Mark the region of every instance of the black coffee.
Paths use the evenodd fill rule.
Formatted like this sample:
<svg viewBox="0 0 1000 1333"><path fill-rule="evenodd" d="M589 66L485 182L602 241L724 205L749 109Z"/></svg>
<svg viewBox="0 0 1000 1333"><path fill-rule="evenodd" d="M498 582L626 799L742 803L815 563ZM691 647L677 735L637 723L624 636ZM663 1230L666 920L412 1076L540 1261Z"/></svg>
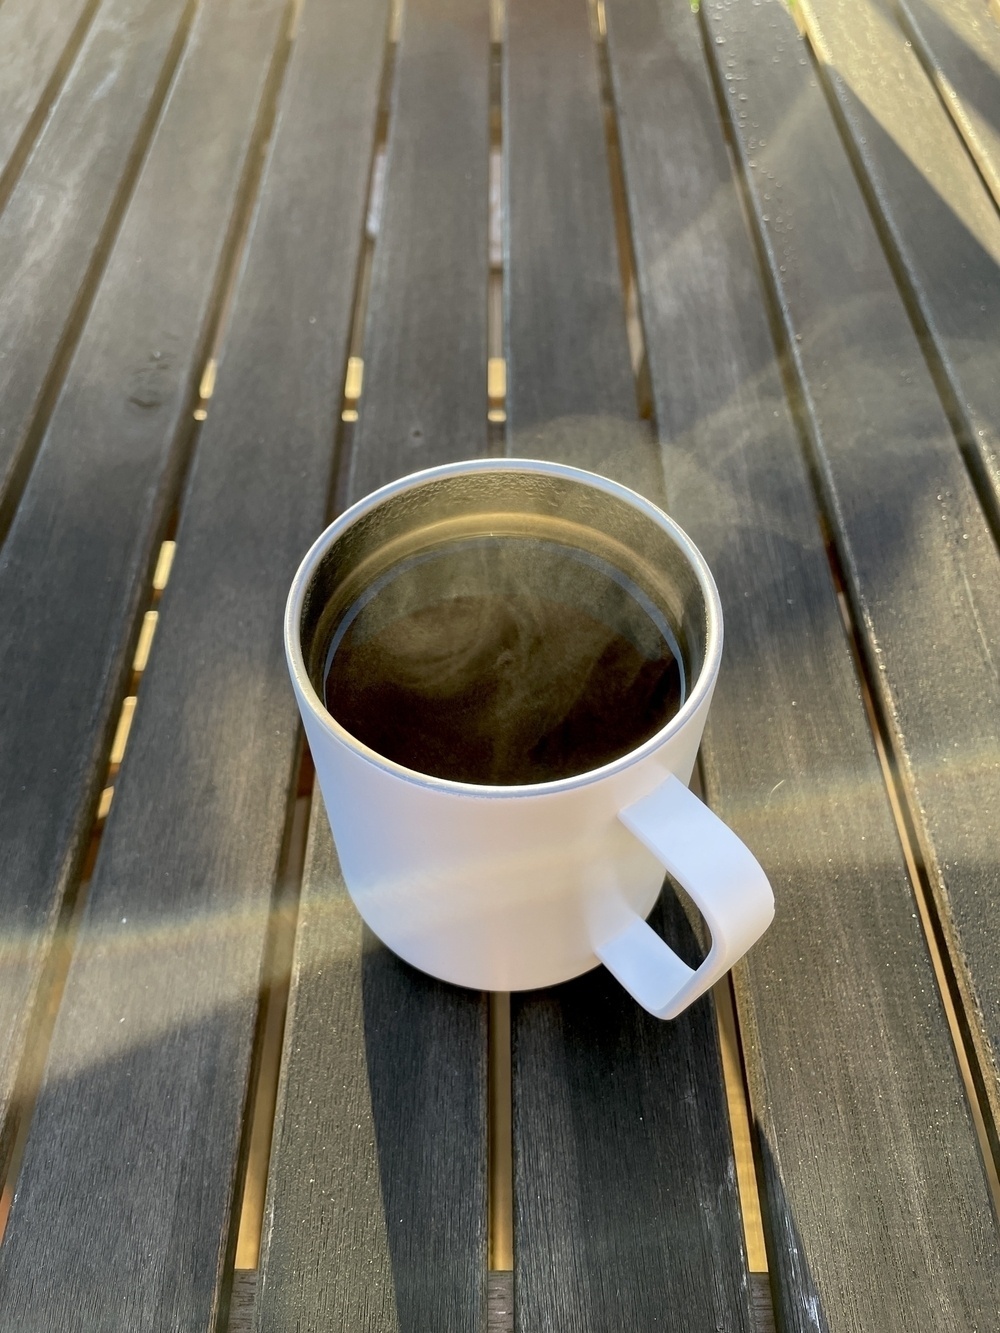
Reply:
<svg viewBox="0 0 1000 1333"><path fill-rule="evenodd" d="M386 758L426 774L475 784L535 784L589 771L626 754L661 729L684 702L686 683L682 657L669 622L643 591L613 566L586 552L548 540L485 537L460 541L413 556L388 570L337 621L325 658L324 691L327 710L356 738Z"/></svg>

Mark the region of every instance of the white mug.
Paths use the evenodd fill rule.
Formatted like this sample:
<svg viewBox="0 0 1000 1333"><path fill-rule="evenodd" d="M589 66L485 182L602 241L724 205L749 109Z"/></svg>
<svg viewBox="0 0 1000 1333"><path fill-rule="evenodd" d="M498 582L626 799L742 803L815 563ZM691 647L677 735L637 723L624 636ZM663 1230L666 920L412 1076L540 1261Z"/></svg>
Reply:
<svg viewBox="0 0 1000 1333"><path fill-rule="evenodd" d="M722 616L718 593L707 563L683 531L654 504L607 478L540 460L486 459L434 468L391 483L349 508L314 543L295 576L287 602L284 633L288 665L348 890L363 919L385 944L418 969L461 986L498 991L530 989L562 982L603 963L640 1005L659 1018L673 1018L716 982L762 934L773 917L773 895L760 865L736 835L687 789L721 662ZM363 589L405 553L471 534L514 535L550 531L609 562L667 612L681 639L690 682L682 707L652 737L601 767L566 778L522 786L482 786L417 772L386 758L352 736L323 706L320 656L331 635L325 614L341 588ZM696 970L684 963L647 923L666 871L682 886L701 913L711 935L711 949Z"/></svg>

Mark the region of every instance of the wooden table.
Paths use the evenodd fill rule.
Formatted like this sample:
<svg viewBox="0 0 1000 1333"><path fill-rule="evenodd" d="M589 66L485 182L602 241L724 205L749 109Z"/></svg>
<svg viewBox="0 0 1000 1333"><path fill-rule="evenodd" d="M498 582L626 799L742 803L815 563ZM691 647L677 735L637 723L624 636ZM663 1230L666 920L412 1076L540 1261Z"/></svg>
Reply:
<svg viewBox="0 0 1000 1333"><path fill-rule="evenodd" d="M997 1171L1000 1031L1000 562L1000 21L980 0L752 0L529 0L279 0L3 0L0 4L0 1062L0 1329L14 1333L108 1330L473 1330L499 1328L751 1333L776 1324L790 1333L988 1333L1000 1327ZM363 929L343 890L285 674L279 622L298 558L332 514L386 480L430 464L490 453L552 458L601 470L664 502L710 558L727 612L727 654L700 762L704 796L756 851L777 891L777 921L731 980L673 1024L646 1017L601 970L545 993L490 998L442 986L402 965ZM667 937L690 948L694 929L668 889L656 917Z"/></svg>

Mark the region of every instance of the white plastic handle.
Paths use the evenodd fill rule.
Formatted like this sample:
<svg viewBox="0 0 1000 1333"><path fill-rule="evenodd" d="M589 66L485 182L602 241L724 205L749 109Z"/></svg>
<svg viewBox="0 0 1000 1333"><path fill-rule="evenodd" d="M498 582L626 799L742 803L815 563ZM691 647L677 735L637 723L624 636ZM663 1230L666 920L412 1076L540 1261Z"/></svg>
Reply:
<svg viewBox="0 0 1000 1333"><path fill-rule="evenodd" d="M696 904L711 932L711 950L696 971L690 967L638 915L622 932L594 952L638 1003L657 1018L674 1018L725 974L764 932L774 916L774 896L762 868L740 839L676 777L670 776L652 793L619 813L623 823L657 858Z"/></svg>

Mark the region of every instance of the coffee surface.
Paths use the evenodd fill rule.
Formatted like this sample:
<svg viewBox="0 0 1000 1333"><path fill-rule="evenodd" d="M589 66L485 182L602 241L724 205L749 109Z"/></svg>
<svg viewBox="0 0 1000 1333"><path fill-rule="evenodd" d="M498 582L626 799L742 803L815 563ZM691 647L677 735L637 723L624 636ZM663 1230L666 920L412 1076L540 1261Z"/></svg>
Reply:
<svg viewBox="0 0 1000 1333"><path fill-rule="evenodd" d="M484 538L465 541L413 557L383 575L338 619L326 657L324 692L327 709L354 737L389 760L426 774L469 783L493 785L534 784L587 772L626 754L660 730L683 703L686 676L676 638L664 616L630 580L598 557L543 540Z"/></svg>

